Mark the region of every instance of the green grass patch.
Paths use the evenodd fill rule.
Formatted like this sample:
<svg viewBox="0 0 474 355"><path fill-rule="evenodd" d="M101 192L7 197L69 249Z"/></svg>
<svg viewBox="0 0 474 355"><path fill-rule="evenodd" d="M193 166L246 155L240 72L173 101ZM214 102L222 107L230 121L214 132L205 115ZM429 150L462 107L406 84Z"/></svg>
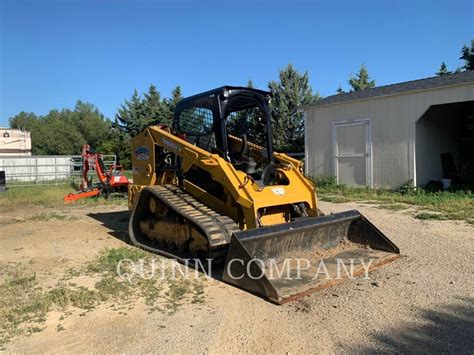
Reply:
<svg viewBox="0 0 474 355"><path fill-rule="evenodd" d="M399 211L404 210L409 208L409 206L404 204L395 204L385 203L381 203L380 208L387 209L394 211ZM372 201L371 201L372 203L374 202Z"/></svg>
<svg viewBox="0 0 474 355"><path fill-rule="evenodd" d="M34 205L50 207L55 207L62 206L64 196L74 191L74 187L67 185L63 185L53 186L46 185L42 186L18 187L10 188L5 192L0 195L0 209L4 211L19 208L30 205Z"/></svg>
<svg viewBox="0 0 474 355"><path fill-rule="evenodd" d="M50 307L37 283L36 275L32 273L27 273L22 269L14 270L1 270L2 282L0 285L0 350L4 350L7 342L13 337L20 334L30 334L41 330L45 320L46 314Z"/></svg>
<svg viewBox="0 0 474 355"><path fill-rule="evenodd" d="M2 302L0 304L0 350L5 349L6 344L14 337L19 335L35 333L43 330L46 319L47 312L54 308L58 308L64 310L71 306L83 309L88 309L92 308L102 300L101 295L95 290L90 290L84 287L71 288L61 284L48 291L44 291L39 284L35 274L27 271L23 268L15 268L1 270L2 282L0 285L0 298Z"/></svg>
<svg viewBox="0 0 474 355"><path fill-rule="evenodd" d="M91 272L98 273L111 273L116 272L119 262L126 259L137 263L141 259L146 259L155 256L141 249L129 247L119 247L121 248L109 249L105 249L99 253L96 259L87 264L87 270Z"/></svg>
<svg viewBox="0 0 474 355"><path fill-rule="evenodd" d="M167 269L163 270L160 262L162 258L137 248L123 247L112 249L105 249L99 253L97 257L86 265L86 273L100 274L103 278L94 286L104 298L112 298L117 301L130 299L132 295L137 295L143 298L150 311L158 311L169 314L175 313L183 302L200 303L204 302L204 291L203 279L185 278L178 270L174 273ZM128 260L120 266L122 272L134 275L130 282L117 278L117 269L121 260ZM132 263L144 270L144 279L135 273L138 270L133 270ZM153 277L149 272L153 267L157 268Z"/></svg>
<svg viewBox="0 0 474 355"><path fill-rule="evenodd" d="M36 185L38 186L16 187L8 188L6 192L0 194L0 211L7 211L20 208L27 206L60 207L64 207L64 197L68 194L77 191L77 187L70 185ZM67 204L68 206L83 205L106 205L127 204L127 199L120 194L112 194L109 198L99 197L86 198Z"/></svg>
<svg viewBox="0 0 474 355"><path fill-rule="evenodd" d="M426 192L421 189L412 187L406 184L397 191L382 189L358 188L349 187L344 185L337 185L326 180L320 178L314 180L319 199L325 201L337 203L350 202L370 203L377 204L384 208L392 210L401 210L411 207L442 216L435 219L464 220L470 223L474 220L474 195L470 190L431 192ZM317 183L322 180L322 184Z"/></svg>
<svg viewBox="0 0 474 355"><path fill-rule="evenodd" d="M442 214L438 213L422 212L421 213L417 213L414 217L421 220L444 220L448 219L447 217Z"/></svg>
<svg viewBox="0 0 474 355"><path fill-rule="evenodd" d="M204 302L204 279L202 275L195 279L193 271L188 278L170 269L171 260L165 265L159 262L162 258L136 248L124 247L115 249L104 249L90 262L78 269L67 269L54 288L44 290L38 282L36 275L21 267L7 266L0 269L0 350L4 350L8 342L14 337L43 331L48 311L55 309L65 312L58 320L62 321L76 309L84 310L78 316L83 316L104 302L112 303L110 308L126 316L125 309L131 310L136 300L142 299L150 312L157 311L170 315L174 314L183 304L198 304ZM146 274L143 279L136 274L131 282L118 276L117 267L124 258L150 270L151 265L156 265L156 275ZM72 279L85 276L92 278L95 282L93 287L89 288L77 284ZM133 272L132 264L127 263L122 271ZM56 330L63 331L64 327L59 323Z"/></svg>

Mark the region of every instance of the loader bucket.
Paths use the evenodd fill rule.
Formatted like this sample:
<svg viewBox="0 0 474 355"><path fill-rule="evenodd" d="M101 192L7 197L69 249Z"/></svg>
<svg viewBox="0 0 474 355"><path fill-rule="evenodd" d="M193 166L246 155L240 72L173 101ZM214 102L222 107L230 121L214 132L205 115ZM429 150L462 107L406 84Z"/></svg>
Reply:
<svg viewBox="0 0 474 355"><path fill-rule="evenodd" d="M280 304L325 288L349 278L364 274L370 270L392 261L399 257L399 249L379 230L357 211L353 210L320 217L307 217L293 222L233 233L228 249L223 276L224 281Z"/></svg>

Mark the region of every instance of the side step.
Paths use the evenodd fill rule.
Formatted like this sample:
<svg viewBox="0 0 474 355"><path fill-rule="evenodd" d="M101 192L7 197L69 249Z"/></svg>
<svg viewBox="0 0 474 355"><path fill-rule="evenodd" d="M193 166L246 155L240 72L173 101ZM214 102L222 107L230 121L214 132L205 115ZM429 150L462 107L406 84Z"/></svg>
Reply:
<svg viewBox="0 0 474 355"><path fill-rule="evenodd" d="M223 275L224 281L280 304L328 287L350 277L360 275L367 271L381 266L398 258L400 251L385 235L357 211L353 210L320 217L309 217L289 223L233 233L228 250Z"/></svg>

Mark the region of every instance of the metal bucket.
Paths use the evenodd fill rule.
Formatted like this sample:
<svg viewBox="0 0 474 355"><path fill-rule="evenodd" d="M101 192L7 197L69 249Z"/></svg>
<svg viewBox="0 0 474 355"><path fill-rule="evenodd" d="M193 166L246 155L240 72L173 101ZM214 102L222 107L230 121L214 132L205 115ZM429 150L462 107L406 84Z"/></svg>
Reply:
<svg viewBox="0 0 474 355"><path fill-rule="evenodd" d="M394 260L399 256L400 250L386 236L357 211L353 210L320 217L308 217L289 223L234 233L230 242L224 267L223 280L231 284L266 298L276 303L280 304L330 286L343 280L363 274Z"/></svg>

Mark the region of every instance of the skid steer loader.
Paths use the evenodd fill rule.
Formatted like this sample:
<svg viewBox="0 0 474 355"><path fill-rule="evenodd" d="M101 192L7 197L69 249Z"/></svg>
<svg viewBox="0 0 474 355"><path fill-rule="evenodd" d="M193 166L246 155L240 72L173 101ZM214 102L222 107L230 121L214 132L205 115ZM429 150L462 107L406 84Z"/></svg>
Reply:
<svg viewBox="0 0 474 355"><path fill-rule="evenodd" d="M357 211L348 211L323 216L318 209L315 189L309 179L303 175L301 163L297 160L273 150L271 117L269 109L270 93L250 88L225 86L181 100L175 109L172 127L158 124L147 128L132 140L133 184L129 186L129 206L132 210L129 225L130 238L134 244L150 251L181 260L196 258L210 259L224 266L222 280L277 303L281 303L326 287L394 260L399 254L399 250L388 238Z"/></svg>

